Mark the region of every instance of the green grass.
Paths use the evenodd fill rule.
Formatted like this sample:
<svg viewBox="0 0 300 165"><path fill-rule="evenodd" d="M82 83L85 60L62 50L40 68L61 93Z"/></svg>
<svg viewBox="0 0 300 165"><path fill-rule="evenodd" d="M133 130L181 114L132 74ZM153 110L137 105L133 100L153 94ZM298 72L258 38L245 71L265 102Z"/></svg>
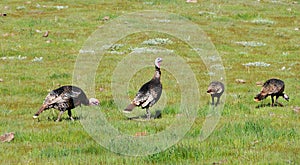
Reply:
<svg viewBox="0 0 300 165"><path fill-rule="evenodd" d="M23 60L0 60L0 91L0 134L15 132L15 139L9 143L0 143L0 164L211 164L215 163L234 164L299 164L300 134L300 114L294 113L291 106L299 106L300 72L300 35L299 31L300 13L300 1L198 1L198 3L187 3L183 0L165 1L138 1L98 1L94 0L84 1L73 0L69 1L35 1L5 0L0 2L0 13L7 13L7 17L0 17L0 57L28 57ZM212 134L202 142L198 139L206 116L209 111L210 97L204 93L210 80L205 65L185 43L170 35L152 32L133 34L117 41L123 46L111 48L116 51L126 53L122 55L106 53L100 61L95 79L95 96L101 100L101 105L98 109L104 114L108 122L122 133L133 137L140 132L146 132L148 136L160 133L174 124L176 117L181 114L180 109L181 91L174 75L163 68L162 80L164 88L164 98L152 109L152 113L162 107L162 119L146 122L127 120L113 99L111 85L113 71L122 59L135 47L146 47L141 42L155 38L169 38L174 43L159 46L171 50L173 50L189 64L198 82L201 105L197 111L198 115L190 129L180 141L164 151L146 156L132 157L114 153L97 143L81 123L86 117L93 116L92 110L86 107L79 107L72 112L79 119L72 123L64 113L62 122L55 123L58 112L54 110L44 111L38 120L33 120L32 115L37 111L48 91L61 85L72 84L74 67L79 52L90 35L108 22L101 20L105 16L110 16L110 22L125 14L143 10L157 10L176 13L199 25L211 40L222 58L226 73L226 100L222 116ZM285 106L255 108L261 104L269 104L269 97L261 103L254 102L253 98L262 88L255 85L256 81L264 81L275 76L285 81L286 87L285 91L291 97L289 102L279 99ZM127 94L129 98L133 98L140 85L149 80L153 74L153 67L147 67L135 73L129 83ZM269 63L270 67L246 67L241 64L258 61ZM267 45L259 47L243 46L235 42L252 41L265 43ZM246 84L237 84L234 79L246 79ZM43 57L42 62L31 62L36 57ZM143 114L144 110L136 108L134 114ZM69 6L58 11L55 6ZM41 36L48 30L50 35L46 38ZM268 20L262 23L254 23L255 20ZM168 61L164 60L162 66L167 65ZM107 134L98 136L107 139ZM286 70L280 69L286 66Z"/></svg>

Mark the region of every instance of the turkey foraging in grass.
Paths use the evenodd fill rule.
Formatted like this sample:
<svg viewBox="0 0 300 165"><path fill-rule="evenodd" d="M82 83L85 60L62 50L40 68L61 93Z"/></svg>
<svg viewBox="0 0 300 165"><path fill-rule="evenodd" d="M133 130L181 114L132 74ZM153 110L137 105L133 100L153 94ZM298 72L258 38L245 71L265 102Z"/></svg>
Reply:
<svg viewBox="0 0 300 165"><path fill-rule="evenodd" d="M274 106L274 96L276 96L275 103L279 104L280 106L284 106L280 103L278 103L277 99L281 96L286 100L289 101L289 97L284 92L285 85L283 81L278 79L268 79L263 85L263 89L262 87L261 92L254 97L254 100L258 102L264 99L270 95L272 100L272 102L271 106Z"/></svg>
<svg viewBox="0 0 300 165"><path fill-rule="evenodd" d="M43 104L33 117L34 118L38 118L39 114L43 112L45 110L52 108L59 110L60 112L56 121L59 121L62 114L67 110L70 118L73 121L71 110L72 109L82 104L85 105L99 105L99 101L97 99L93 98L88 99L86 95L83 90L78 87L74 86L63 86L61 87L51 91L46 97Z"/></svg>
<svg viewBox="0 0 300 165"><path fill-rule="evenodd" d="M216 81L214 81L210 83L207 91L208 94L211 94L212 101L212 105L218 106L217 105L219 104L220 98L224 91L225 90L224 85L222 82ZM217 97L217 101L215 105L214 101L214 98Z"/></svg>
<svg viewBox="0 0 300 165"><path fill-rule="evenodd" d="M150 119L151 115L149 108L153 106L159 99L161 95L162 91L162 85L160 81L161 73L160 69L160 65L162 61L162 58L156 58L155 63L155 73L152 79L143 85L139 90L132 102L125 108L123 112L125 113L129 113L137 106L139 106L143 108L141 109L146 109L146 116L148 120Z"/></svg>

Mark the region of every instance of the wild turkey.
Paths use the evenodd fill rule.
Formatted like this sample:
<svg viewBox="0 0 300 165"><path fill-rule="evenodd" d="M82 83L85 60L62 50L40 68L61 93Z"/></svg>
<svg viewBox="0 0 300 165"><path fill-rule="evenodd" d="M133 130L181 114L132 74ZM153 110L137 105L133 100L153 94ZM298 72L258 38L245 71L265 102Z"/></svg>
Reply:
<svg viewBox="0 0 300 165"><path fill-rule="evenodd" d="M160 65L162 61L162 58L156 58L155 63L155 73L152 79L148 82L143 85L139 90L132 102L125 108L123 112L125 113L129 113L137 106L139 106L143 108L141 109L146 109L146 116L148 120L150 119L151 115L149 108L153 106L159 99L161 95L162 91L162 85L160 81L161 73L160 69Z"/></svg>
<svg viewBox="0 0 300 165"><path fill-rule="evenodd" d="M78 87L74 86L63 86L61 87L51 91L46 97L43 104L33 117L34 118L38 118L39 115L45 110L52 108L59 110L60 112L56 121L59 121L62 114L67 110L70 118L73 121L71 110L72 109L82 104L85 105L98 105L99 103L98 99L92 98L88 99L86 95L83 90Z"/></svg>
<svg viewBox="0 0 300 165"><path fill-rule="evenodd" d="M284 91L285 85L283 81L278 79L269 79L263 84L263 88L262 88L260 93L255 96L254 99L257 103L258 102L264 99L270 95L272 100L272 102L271 106L274 106L274 98L272 97L276 96L275 102L279 104L280 106L284 106L276 100L279 98L277 97L282 96L285 100L289 101L289 99L288 95L284 94Z"/></svg>
<svg viewBox="0 0 300 165"><path fill-rule="evenodd" d="M210 83L208 87L207 93L211 94L212 101L212 105L213 105L217 106L219 103L220 98L224 91L225 90L224 85L222 82L216 81L214 81ZM217 101L215 105L214 101L214 98L217 97Z"/></svg>

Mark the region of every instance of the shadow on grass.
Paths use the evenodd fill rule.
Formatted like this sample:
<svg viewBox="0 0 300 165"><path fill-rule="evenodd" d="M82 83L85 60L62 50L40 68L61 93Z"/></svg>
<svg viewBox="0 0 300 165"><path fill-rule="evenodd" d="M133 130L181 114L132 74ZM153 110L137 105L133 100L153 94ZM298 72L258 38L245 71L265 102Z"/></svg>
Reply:
<svg viewBox="0 0 300 165"><path fill-rule="evenodd" d="M271 105L271 103L267 103L267 104L262 103L262 104L256 106L255 108L260 109L258 108L268 107L283 107L283 104L279 103L275 103L274 106Z"/></svg>
<svg viewBox="0 0 300 165"><path fill-rule="evenodd" d="M72 121L69 117L61 117L60 121L58 122L67 121ZM56 122L57 118L58 117L48 117L47 119L48 121L52 121ZM81 120L81 117L77 116L72 118L75 120L73 121L78 121Z"/></svg>
<svg viewBox="0 0 300 165"><path fill-rule="evenodd" d="M151 114L151 119L157 119L162 118L161 110L156 110L155 114L153 114L155 115ZM138 116L127 118L130 120L146 120L147 116L145 115L141 115L143 116Z"/></svg>

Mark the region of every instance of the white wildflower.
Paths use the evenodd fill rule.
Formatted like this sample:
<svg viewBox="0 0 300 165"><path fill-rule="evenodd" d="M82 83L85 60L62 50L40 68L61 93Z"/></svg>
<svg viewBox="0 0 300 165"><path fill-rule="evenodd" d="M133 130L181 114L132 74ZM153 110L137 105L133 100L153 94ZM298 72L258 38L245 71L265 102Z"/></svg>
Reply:
<svg viewBox="0 0 300 165"><path fill-rule="evenodd" d="M148 52L155 53L160 53L162 52L173 53L173 50L165 49L150 48L146 47L138 47L130 49L132 52L137 53L146 53L144 52L150 53Z"/></svg>
<svg viewBox="0 0 300 165"><path fill-rule="evenodd" d="M252 41L239 41L235 43L240 45L252 47L265 46L266 44L262 42Z"/></svg>
<svg viewBox="0 0 300 165"><path fill-rule="evenodd" d="M28 57L24 56L18 55L20 56L5 56L0 58L3 60L15 60L13 59L19 60L23 60L27 58Z"/></svg>
<svg viewBox="0 0 300 165"><path fill-rule="evenodd" d="M249 66L262 67L269 67L270 65L270 64L263 62L248 62L250 63L242 64L243 65L249 67Z"/></svg>
<svg viewBox="0 0 300 165"><path fill-rule="evenodd" d="M153 38L155 39L150 39L143 42L142 44L153 45L158 45L171 44L174 42L167 38Z"/></svg>
<svg viewBox="0 0 300 165"><path fill-rule="evenodd" d="M158 22L163 23L168 23L172 21L170 20L165 19L163 20L158 20Z"/></svg>
<svg viewBox="0 0 300 165"><path fill-rule="evenodd" d="M251 21L251 23L260 24L275 24L275 21L267 20L268 19L263 19L259 18L261 19L256 19Z"/></svg>
<svg viewBox="0 0 300 165"><path fill-rule="evenodd" d="M95 51L93 50L84 50L80 49L79 52L79 53L86 54L95 54Z"/></svg>
<svg viewBox="0 0 300 165"><path fill-rule="evenodd" d="M287 52L282 52L282 55L286 56L290 53Z"/></svg>
<svg viewBox="0 0 300 165"><path fill-rule="evenodd" d="M65 9L69 7L67 6L55 6L53 7L59 10Z"/></svg>
<svg viewBox="0 0 300 165"><path fill-rule="evenodd" d="M34 62L41 62L43 59L43 57L36 57L31 61Z"/></svg>
<svg viewBox="0 0 300 165"><path fill-rule="evenodd" d="M15 9L20 10L27 8L24 6L19 6Z"/></svg>
<svg viewBox="0 0 300 165"><path fill-rule="evenodd" d="M109 51L110 54L115 54L120 55L125 54L125 52L113 51Z"/></svg>

